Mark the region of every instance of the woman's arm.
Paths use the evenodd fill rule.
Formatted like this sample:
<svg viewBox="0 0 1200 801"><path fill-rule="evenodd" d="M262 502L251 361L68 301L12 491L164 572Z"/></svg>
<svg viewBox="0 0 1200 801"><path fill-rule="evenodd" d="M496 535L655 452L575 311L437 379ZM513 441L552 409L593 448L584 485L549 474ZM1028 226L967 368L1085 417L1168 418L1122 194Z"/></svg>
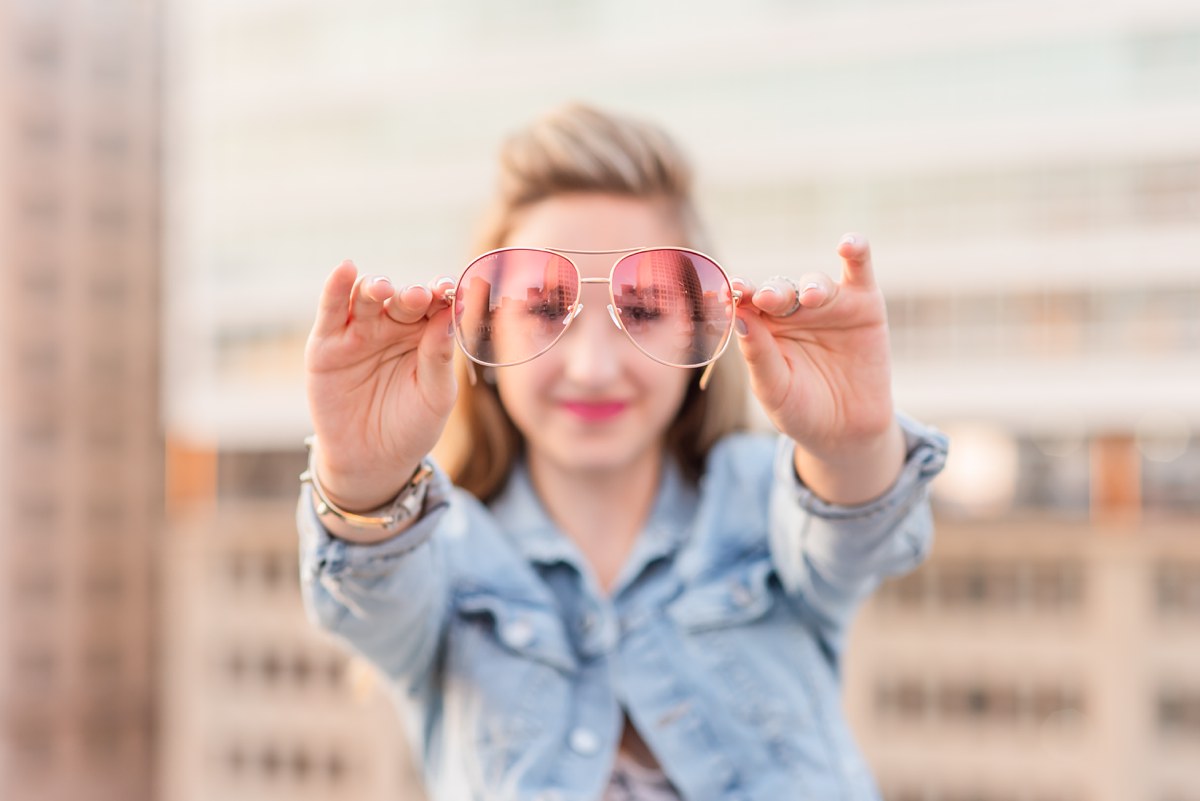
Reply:
<svg viewBox="0 0 1200 801"><path fill-rule="evenodd" d="M785 590L805 608L835 654L839 650L848 622L860 603L884 578L910 571L923 560L932 545L933 523L928 500L928 484L944 467L948 442L943 434L899 414L896 421L903 438L904 457L898 475L884 493L862 504L833 504L802 481L795 469L795 442L782 437L777 453L770 503L770 542L773 562Z"/></svg>
<svg viewBox="0 0 1200 801"><path fill-rule="evenodd" d="M449 307L435 297L436 286L395 287L385 276L360 275L352 262L343 262L326 278L305 352L305 374L308 403L316 440L310 468L331 506L367 517L381 517L370 512L397 495L438 438L450 414L456 395ZM338 635L394 678L413 682L426 672L435 655L444 620L449 578L435 532L445 516L451 486L446 476L439 472L433 478L415 523L357 530L333 521L334 533L323 522L337 517L317 514L310 485L304 486L296 513L301 543L301 578L306 607L316 623Z"/></svg>
<svg viewBox="0 0 1200 801"><path fill-rule="evenodd" d="M297 523L300 535L300 561L302 596L311 621L337 636L395 680L411 687L419 683L435 660L445 622L449 595L449 573L437 535L449 510L450 480L436 468L421 516L399 534L381 542L365 544L334 537L314 511L311 487L304 486L297 508Z"/></svg>
<svg viewBox="0 0 1200 801"><path fill-rule="evenodd" d="M927 551L933 532L926 485L945 463L946 438L896 414L892 395L890 350L885 301L875 279L869 244L859 235L846 235L837 247L843 268L838 282L821 272L807 272L797 282L785 277L773 278L756 290L746 285L751 302L738 308L740 344L750 370L752 388L770 420L786 437L778 455L771 507L772 554L786 590L802 601L835 648L851 612L884 576L912 568Z"/></svg>

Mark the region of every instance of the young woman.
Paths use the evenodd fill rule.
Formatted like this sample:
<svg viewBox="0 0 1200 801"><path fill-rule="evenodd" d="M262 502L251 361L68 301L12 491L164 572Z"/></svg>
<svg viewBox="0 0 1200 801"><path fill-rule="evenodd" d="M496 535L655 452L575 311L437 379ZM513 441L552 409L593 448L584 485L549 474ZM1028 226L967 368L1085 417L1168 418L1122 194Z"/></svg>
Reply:
<svg viewBox="0 0 1200 801"><path fill-rule="evenodd" d="M895 413L885 311L864 238L849 234L838 245L840 281L816 272L752 284L728 277L710 257L690 196L690 171L672 142L655 127L573 105L539 120L505 144L499 191L475 260L460 278L402 287L343 262L326 281L306 355L307 388L315 434L298 513L305 598L311 617L371 660L392 683L432 799L688 799L868 799L878 795L839 709L839 666L846 627L856 606L885 576L911 570L929 549L932 531L925 486L945 462L945 438ZM731 341L744 358L754 396L780 435L741 434L745 369L733 352L717 359Z"/></svg>

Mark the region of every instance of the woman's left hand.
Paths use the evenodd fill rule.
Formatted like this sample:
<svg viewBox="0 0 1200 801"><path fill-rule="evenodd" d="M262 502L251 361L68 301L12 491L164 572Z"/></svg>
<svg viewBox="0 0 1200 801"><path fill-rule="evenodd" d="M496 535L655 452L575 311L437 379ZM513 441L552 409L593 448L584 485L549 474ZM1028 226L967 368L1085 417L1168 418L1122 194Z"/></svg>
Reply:
<svg viewBox="0 0 1200 801"><path fill-rule="evenodd" d="M884 298L873 276L869 243L860 235L846 235L837 247L844 264L840 283L819 272L807 273L797 279L773 278L756 288L741 278L734 281L744 292L738 311L738 340L750 370L751 387L772 423L806 452L797 456L797 470L812 485L801 463L805 457L821 468L844 472L848 480L856 476L872 486L869 498L887 489L903 462L903 436L896 421L892 395L889 341ZM887 476L873 482L864 472Z"/></svg>

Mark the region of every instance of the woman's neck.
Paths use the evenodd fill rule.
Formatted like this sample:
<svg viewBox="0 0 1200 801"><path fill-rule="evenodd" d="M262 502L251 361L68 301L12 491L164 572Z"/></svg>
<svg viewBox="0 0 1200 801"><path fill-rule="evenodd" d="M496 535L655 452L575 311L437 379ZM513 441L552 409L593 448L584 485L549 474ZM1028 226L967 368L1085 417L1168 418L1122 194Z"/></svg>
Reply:
<svg viewBox="0 0 1200 801"><path fill-rule="evenodd" d="M654 449L636 462L618 469L568 471L531 453L528 462L531 482L551 519L579 548L592 569L602 590L608 593L615 583L653 507L657 495L664 456L662 451Z"/></svg>

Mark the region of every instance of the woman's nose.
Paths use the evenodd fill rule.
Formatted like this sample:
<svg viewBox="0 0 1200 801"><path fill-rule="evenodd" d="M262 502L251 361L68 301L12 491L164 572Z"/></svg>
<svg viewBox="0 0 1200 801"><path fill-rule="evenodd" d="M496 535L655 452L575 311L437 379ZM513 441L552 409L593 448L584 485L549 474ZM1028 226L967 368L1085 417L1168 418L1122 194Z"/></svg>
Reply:
<svg viewBox="0 0 1200 801"><path fill-rule="evenodd" d="M572 381L584 385L600 385L613 380L619 376L621 361L625 356L625 346L629 344L606 308L606 300L594 299L584 303L584 307L573 320L558 347L564 348L566 361L565 372Z"/></svg>

